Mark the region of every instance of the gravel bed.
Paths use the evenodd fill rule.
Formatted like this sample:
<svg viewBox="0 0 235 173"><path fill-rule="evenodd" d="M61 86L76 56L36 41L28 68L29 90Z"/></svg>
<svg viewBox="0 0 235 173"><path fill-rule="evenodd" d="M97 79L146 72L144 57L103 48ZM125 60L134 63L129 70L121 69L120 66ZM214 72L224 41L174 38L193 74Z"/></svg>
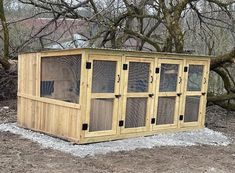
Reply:
<svg viewBox="0 0 235 173"><path fill-rule="evenodd" d="M28 139L40 144L42 148L49 148L57 150L77 156L83 158L89 156L93 156L99 154L105 154L110 152L125 151L133 150L137 149L158 147L165 146L180 146L187 147L185 146L204 145L226 146L231 143L231 139L227 137L223 134L212 130L207 128L185 132L181 132L168 134L161 134L153 136L146 137L142 137L120 140L107 142L103 142L91 144L83 145L74 145L69 142L52 137L46 135L21 128L20 128L14 123L5 123L0 125L0 131L8 131L12 133L17 134L24 138Z"/></svg>

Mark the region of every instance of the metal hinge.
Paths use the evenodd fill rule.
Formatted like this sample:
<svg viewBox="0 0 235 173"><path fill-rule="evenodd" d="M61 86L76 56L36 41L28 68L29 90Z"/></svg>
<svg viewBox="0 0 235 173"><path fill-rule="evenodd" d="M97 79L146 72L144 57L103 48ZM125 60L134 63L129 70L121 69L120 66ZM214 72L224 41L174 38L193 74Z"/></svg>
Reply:
<svg viewBox="0 0 235 173"><path fill-rule="evenodd" d="M153 118L151 120L151 124L155 124L156 120L157 119Z"/></svg>
<svg viewBox="0 0 235 173"><path fill-rule="evenodd" d="M186 65L184 68L184 72L188 72L188 67Z"/></svg>
<svg viewBox="0 0 235 173"><path fill-rule="evenodd" d="M156 72L157 74L160 72L160 68L156 68L155 70L155 74Z"/></svg>
<svg viewBox="0 0 235 173"><path fill-rule="evenodd" d="M86 69L91 69L91 62L86 62Z"/></svg>
<svg viewBox="0 0 235 173"><path fill-rule="evenodd" d="M128 64L123 64L123 70L127 70L128 68Z"/></svg>

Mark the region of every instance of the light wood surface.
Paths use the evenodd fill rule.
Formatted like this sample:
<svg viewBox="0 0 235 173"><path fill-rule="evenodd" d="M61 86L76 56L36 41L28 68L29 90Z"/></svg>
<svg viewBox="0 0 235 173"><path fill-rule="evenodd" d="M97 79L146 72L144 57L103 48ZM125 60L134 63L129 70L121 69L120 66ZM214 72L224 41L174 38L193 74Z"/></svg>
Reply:
<svg viewBox="0 0 235 173"><path fill-rule="evenodd" d="M17 122L19 126L48 134L81 144L134 137L140 136L151 135L158 133L196 129L204 127L205 119L206 95L201 94L207 92L210 60L209 57L177 54L167 54L132 51L89 49L83 49L62 50L54 51L48 51L36 53L28 53L19 55L18 75L18 99ZM49 98L41 97L40 94L42 75L45 80L69 80L70 76L65 77L63 73L53 77L48 67L43 69L42 64L42 58L53 58L70 55L75 56L79 54L81 55L80 89L79 98L79 104L67 102L62 99ZM104 61L112 61L116 62L116 67L114 88L114 92L100 93L92 93L92 87L93 69L86 69L86 62L91 62L92 66L95 60ZM148 84L148 92L128 92L128 76L129 68L123 71L123 64L128 64L131 62L136 62L149 63L150 65ZM171 64L178 64L179 66L176 91L164 92L159 92L160 74L154 73L157 67L161 68L162 63ZM184 72L184 67L192 65L203 65L203 70L201 91L187 91L188 76L188 72ZM186 122L179 120L179 116L185 114L185 110L186 98L194 96L200 97L198 120L193 122ZM146 113L143 126L131 128L125 128L126 110L127 104L136 106L130 108L129 119L128 124L131 126L137 123L136 117L141 119L138 115ZM137 104L132 101L128 103L127 99L139 99L147 99L147 103L142 102ZM167 102L167 99L163 102L159 104L159 98L168 98L175 97L175 102ZM55 65L50 65L52 70L56 75L60 68ZM161 123L151 124L151 118L160 118ZM82 130L82 124L88 124L88 130ZM119 126L119 120L124 120L124 126ZM159 110L163 117L157 117ZM62 97L64 90L58 93ZM170 112L169 107L174 107ZM149 94L154 94L150 98ZM177 96L178 92L182 95ZM115 97L120 94L119 98ZM107 82L107 79L102 82Z"/></svg>

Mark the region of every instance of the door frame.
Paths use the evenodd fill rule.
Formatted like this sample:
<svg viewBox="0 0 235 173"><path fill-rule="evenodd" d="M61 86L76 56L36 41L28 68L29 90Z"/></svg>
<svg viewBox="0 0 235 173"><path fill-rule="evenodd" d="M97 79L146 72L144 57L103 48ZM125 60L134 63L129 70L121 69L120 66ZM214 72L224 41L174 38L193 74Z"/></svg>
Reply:
<svg viewBox="0 0 235 173"><path fill-rule="evenodd" d="M137 132L145 132L150 130L150 116L152 113L152 108L154 99L153 98L155 97L149 97L149 94L153 94L154 92L153 88L154 80L154 73L155 57L148 57L146 58L134 56L129 56L124 58L124 64L126 64L128 65L128 69L123 71L124 76L123 77L123 88L122 107L122 114L121 118L124 122L122 127L120 129L120 133L123 134ZM128 93L127 88L128 90L128 81L129 67L129 62L146 63L150 63L149 80L148 91L146 92L138 92ZM126 109L127 99L128 98L134 98L137 97L147 98L146 117L145 122L145 126L141 127L131 128L125 128Z"/></svg>
<svg viewBox="0 0 235 173"><path fill-rule="evenodd" d="M89 55L88 60L91 64L91 68L85 70L88 70L87 93L87 104L86 109L85 122L88 122L88 128L85 132L85 137L96 137L101 136L116 135L117 133L118 120L118 116L120 100L114 95L120 95L121 71L122 57L113 55L112 56L106 55L97 55L91 54L93 55ZM94 60L101 61L113 61L117 62L116 69L115 81L115 85L114 92L112 93L92 93L92 84L93 66ZM91 103L91 99L95 99L96 98L110 98L114 99L113 106L113 108L112 129L110 130L94 131L90 132L89 129L90 117Z"/></svg>
<svg viewBox="0 0 235 173"><path fill-rule="evenodd" d="M152 124L152 131L167 129L178 128L179 116L180 108L182 105L182 94L184 77L183 76L183 72L184 60L182 59L171 59L159 58L157 61L156 66L159 70L159 74L158 72L155 77L156 85L155 90L156 96L154 102L154 112L152 116L152 119L155 119L155 123ZM172 92L161 92L159 91L160 87L160 82L161 68L161 64L179 64L177 82L177 86L176 91ZM158 126L157 121L158 101L159 97L171 97L171 96L176 98L175 101L174 119L174 123L172 124L165 124L159 125ZM176 94L180 94L179 96Z"/></svg>
<svg viewBox="0 0 235 173"><path fill-rule="evenodd" d="M188 59L183 61L185 61L185 67L188 67L188 71L185 73L184 74L184 84L182 98L182 105L180 113L184 117L185 111L186 101L186 97L189 96L199 96L200 98L199 108L198 113L198 121L192 122L184 122L184 118L183 119L182 121L179 121L179 127L182 128L200 126L204 126L205 114L205 109L206 109L204 105L205 105L207 101L206 102L207 95L206 93L208 85L209 75L209 67L208 60L192 60ZM203 67L203 72L201 84L201 90L199 91L187 91L188 78L189 70L189 65L202 65Z"/></svg>

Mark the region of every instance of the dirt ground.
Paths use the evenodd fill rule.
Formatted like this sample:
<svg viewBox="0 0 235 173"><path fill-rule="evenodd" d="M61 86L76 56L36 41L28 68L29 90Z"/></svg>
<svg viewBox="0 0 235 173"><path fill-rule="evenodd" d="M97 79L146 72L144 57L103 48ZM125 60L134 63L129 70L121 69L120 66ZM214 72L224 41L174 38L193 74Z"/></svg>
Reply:
<svg viewBox="0 0 235 173"><path fill-rule="evenodd" d="M205 146L179 147L157 147L153 149L142 149L133 151L112 153L104 155L100 155L95 157L88 157L83 159L76 157L57 151L49 149L43 149L36 143L31 142L30 140L24 139L17 135L12 134L8 132L0 132L0 173L17 172L17 173L26 172L34 172L38 173L53 172L85 172L89 173L98 172L127 172L131 172L135 173L140 172L183 172L191 173L198 172L213 172L218 173L222 172L231 173L235 172L235 142L233 141L231 145L225 147L223 146ZM207 117L208 127L215 130L220 131L235 140L235 113L232 111L226 119L226 111L216 106L207 108ZM0 123L16 121L15 104L15 100L0 102L0 122ZM9 106L9 109L1 109L4 106Z"/></svg>

